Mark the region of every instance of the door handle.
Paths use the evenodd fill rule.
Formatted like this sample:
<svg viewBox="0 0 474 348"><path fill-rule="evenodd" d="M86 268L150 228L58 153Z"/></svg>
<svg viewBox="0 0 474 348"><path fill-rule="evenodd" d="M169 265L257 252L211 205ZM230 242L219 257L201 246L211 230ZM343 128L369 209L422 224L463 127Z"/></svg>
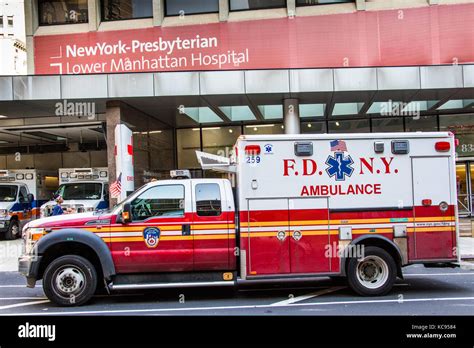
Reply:
<svg viewBox="0 0 474 348"><path fill-rule="evenodd" d="M182 225L182 235L185 236L191 235L191 225L189 224L184 224L186 225Z"/></svg>

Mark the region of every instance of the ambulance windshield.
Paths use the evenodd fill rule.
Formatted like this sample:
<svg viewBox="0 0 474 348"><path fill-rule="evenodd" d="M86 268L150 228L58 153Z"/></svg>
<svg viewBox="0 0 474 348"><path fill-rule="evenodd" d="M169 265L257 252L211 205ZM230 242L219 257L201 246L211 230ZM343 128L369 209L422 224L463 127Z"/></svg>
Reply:
<svg viewBox="0 0 474 348"><path fill-rule="evenodd" d="M62 196L63 200L97 200L101 198L102 187L102 183L68 183L60 186L56 193Z"/></svg>
<svg viewBox="0 0 474 348"><path fill-rule="evenodd" d="M16 199L18 187L14 185L0 185L0 202L8 202L15 201Z"/></svg>

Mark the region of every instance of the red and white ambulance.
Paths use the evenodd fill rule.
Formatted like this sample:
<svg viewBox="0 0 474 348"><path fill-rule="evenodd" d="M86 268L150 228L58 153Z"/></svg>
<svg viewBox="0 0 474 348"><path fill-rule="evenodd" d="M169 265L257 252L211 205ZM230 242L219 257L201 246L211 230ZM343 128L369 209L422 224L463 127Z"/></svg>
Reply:
<svg viewBox="0 0 474 348"><path fill-rule="evenodd" d="M390 291L397 277L402 277L402 266L418 263L433 267L455 266L459 264L456 196L454 136L450 133L421 133L283 135L239 136L231 159L198 152L198 159L203 168L217 170L228 174L228 179L187 179L187 171L176 171L174 176L180 179L151 182L140 188L109 212L74 214L36 220L26 226L27 253L20 258L20 270L27 278L28 286L32 287L38 279L43 279L43 287L48 298L61 305L77 305L87 302L97 289L105 284L108 290L208 286L234 286L244 284L310 280L321 276L346 277L351 288L361 295L383 295Z"/></svg>

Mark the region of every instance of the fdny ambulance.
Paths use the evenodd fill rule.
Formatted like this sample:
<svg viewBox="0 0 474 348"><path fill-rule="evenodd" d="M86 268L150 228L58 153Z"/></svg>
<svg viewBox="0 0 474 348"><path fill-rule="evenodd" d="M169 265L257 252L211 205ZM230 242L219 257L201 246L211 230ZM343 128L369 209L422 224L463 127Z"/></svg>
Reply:
<svg viewBox="0 0 474 348"><path fill-rule="evenodd" d="M61 196L64 201L61 205L64 211L78 213L105 209L109 208L108 176L108 168L104 167L96 168L59 168L59 187L55 194ZM41 206L41 217L45 217L50 216L53 208L56 202L52 200Z"/></svg>
<svg viewBox="0 0 474 348"><path fill-rule="evenodd" d="M44 202L48 200L51 194L57 187L58 181L57 176L50 172L31 169L25 169L23 170L0 170L0 233L4 235L6 239L14 239L21 236L21 228L28 222L39 217L39 208Z"/></svg>
<svg viewBox="0 0 474 348"><path fill-rule="evenodd" d="M37 220L30 223L24 229L27 243L26 252L19 260L19 271L27 277L27 286L32 287L41 278L45 293L50 300L62 306L80 305L88 301L98 288L105 286L109 290L212 286L235 286L247 284L293 281L308 281L318 277L346 277L350 287L358 294L368 296L388 294L397 278L402 276L402 267L412 264L423 264L429 267L457 267L460 261L456 249L458 242L454 138L452 133L419 133L285 135L239 136L231 159L198 152L198 159L203 168L227 173L228 179L191 179L186 171L174 171L175 179L151 182L140 188L109 212L74 214Z"/></svg>

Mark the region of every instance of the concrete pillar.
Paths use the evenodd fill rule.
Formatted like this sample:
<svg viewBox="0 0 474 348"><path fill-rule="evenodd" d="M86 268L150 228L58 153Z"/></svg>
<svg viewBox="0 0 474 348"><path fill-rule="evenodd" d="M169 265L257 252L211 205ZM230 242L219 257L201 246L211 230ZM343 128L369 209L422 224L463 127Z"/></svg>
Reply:
<svg viewBox="0 0 474 348"><path fill-rule="evenodd" d="M164 0L153 0L152 5L153 3L153 25L156 26L161 26L163 22L165 14L165 4Z"/></svg>
<svg viewBox="0 0 474 348"><path fill-rule="evenodd" d="M106 119L107 145L107 159L109 175L109 186L116 180L116 170L115 155L114 151L115 147L115 127L121 123L121 108L119 103L112 102L107 104L105 115ZM110 205L111 207L117 204L117 199L110 197Z"/></svg>
<svg viewBox="0 0 474 348"><path fill-rule="evenodd" d="M300 134L300 127L299 106L299 99L284 99L284 126L285 134Z"/></svg>
<svg viewBox="0 0 474 348"><path fill-rule="evenodd" d="M227 0L219 0L219 21L224 22L222 21L227 21L229 17L229 1Z"/></svg>

